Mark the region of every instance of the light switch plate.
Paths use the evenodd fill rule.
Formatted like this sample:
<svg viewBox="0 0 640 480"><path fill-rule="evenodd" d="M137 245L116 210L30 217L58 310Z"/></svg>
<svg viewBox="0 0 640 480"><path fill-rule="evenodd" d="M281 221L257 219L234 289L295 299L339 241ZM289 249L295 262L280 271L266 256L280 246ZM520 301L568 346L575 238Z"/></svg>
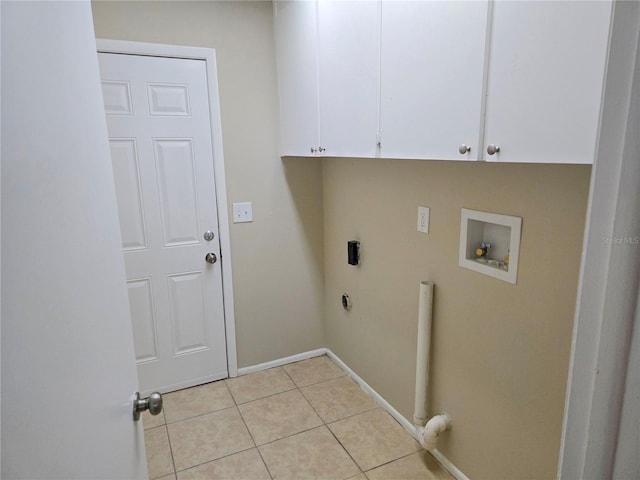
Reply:
<svg viewBox="0 0 640 480"><path fill-rule="evenodd" d="M233 223L240 223L251 222L253 221L252 208L252 202L241 202L239 203L233 203Z"/></svg>
<svg viewBox="0 0 640 480"><path fill-rule="evenodd" d="M429 207L421 206L418 207L417 226L417 231L424 233L429 233L429 219L430 211Z"/></svg>

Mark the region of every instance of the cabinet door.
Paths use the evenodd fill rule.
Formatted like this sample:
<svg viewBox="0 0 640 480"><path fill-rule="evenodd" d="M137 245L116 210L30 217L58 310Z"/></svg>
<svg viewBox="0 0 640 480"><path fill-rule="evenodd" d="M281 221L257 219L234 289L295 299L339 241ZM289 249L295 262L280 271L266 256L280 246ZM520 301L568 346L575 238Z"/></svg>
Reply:
<svg viewBox="0 0 640 480"><path fill-rule="evenodd" d="M511 162L560 163L592 163L598 134L601 101L610 24L611 6L610 1L525 1L520 2L495 1L488 80L485 144L498 146L501 150L493 155L486 155L486 160Z"/></svg>
<svg viewBox="0 0 640 480"><path fill-rule="evenodd" d="M318 91L317 42L317 5L315 1L275 1L274 6L274 22L277 68L279 87L281 146L281 156L313 156L317 154L318 144Z"/></svg>
<svg viewBox="0 0 640 480"><path fill-rule="evenodd" d="M320 124L320 142L326 156L375 157L377 152L376 139L378 126L379 68L379 0L350 1L326 0L319 3Z"/></svg>
<svg viewBox="0 0 640 480"><path fill-rule="evenodd" d="M382 1L381 133L381 156L392 158L439 159L450 160L474 160L479 158L479 141L482 112L482 94L488 5L486 1L459 1L454 2L436 1L387 1ZM463 144L470 147L470 151L460 154L459 149Z"/></svg>

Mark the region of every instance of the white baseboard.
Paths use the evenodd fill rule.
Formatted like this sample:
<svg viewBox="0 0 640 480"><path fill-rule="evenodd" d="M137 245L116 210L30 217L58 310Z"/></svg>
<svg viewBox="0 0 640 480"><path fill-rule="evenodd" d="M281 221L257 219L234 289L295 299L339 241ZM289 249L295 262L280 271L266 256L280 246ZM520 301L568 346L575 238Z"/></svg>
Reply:
<svg viewBox="0 0 640 480"><path fill-rule="evenodd" d="M446 457L440 452L436 449L435 449L429 453L457 480L469 480L469 478L462 472Z"/></svg>
<svg viewBox="0 0 640 480"><path fill-rule="evenodd" d="M327 348L322 348L320 349L314 350L278 359L269 362L258 364L253 366L238 368L238 376L245 375L276 367L277 367L327 354Z"/></svg>
<svg viewBox="0 0 640 480"><path fill-rule="evenodd" d="M417 434L414 425L401 414L359 376L328 348L322 348L316 350L310 351L264 363L253 366L240 368L238 370L238 375L244 375L295 362L324 355L325 354L349 375L353 380L391 415L395 420L399 422L412 437L417 440ZM469 480L467 476L462 472L438 450L434 450L430 452L439 463L457 480Z"/></svg>

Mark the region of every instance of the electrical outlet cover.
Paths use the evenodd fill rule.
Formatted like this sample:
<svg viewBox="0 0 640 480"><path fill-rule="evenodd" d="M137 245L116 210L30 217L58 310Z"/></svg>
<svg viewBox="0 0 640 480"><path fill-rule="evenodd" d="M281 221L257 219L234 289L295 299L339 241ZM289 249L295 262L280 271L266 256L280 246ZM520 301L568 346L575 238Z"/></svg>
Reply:
<svg viewBox="0 0 640 480"><path fill-rule="evenodd" d="M239 203L233 203L233 223L240 223L251 222L253 221L252 208L252 202L241 202Z"/></svg>
<svg viewBox="0 0 640 480"><path fill-rule="evenodd" d="M421 206L418 207L417 226L417 231L424 233L429 233L429 217L430 211L429 207Z"/></svg>

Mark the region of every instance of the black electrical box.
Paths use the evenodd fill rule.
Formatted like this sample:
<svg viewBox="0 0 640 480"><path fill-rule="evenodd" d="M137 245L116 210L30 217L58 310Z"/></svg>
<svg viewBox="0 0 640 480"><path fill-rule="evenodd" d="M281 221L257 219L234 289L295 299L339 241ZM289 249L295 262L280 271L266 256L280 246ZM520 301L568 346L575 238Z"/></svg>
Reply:
<svg viewBox="0 0 640 480"><path fill-rule="evenodd" d="M360 260L360 242L353 240L348 242L348 263L351 265L358 265Z"/></svg>

